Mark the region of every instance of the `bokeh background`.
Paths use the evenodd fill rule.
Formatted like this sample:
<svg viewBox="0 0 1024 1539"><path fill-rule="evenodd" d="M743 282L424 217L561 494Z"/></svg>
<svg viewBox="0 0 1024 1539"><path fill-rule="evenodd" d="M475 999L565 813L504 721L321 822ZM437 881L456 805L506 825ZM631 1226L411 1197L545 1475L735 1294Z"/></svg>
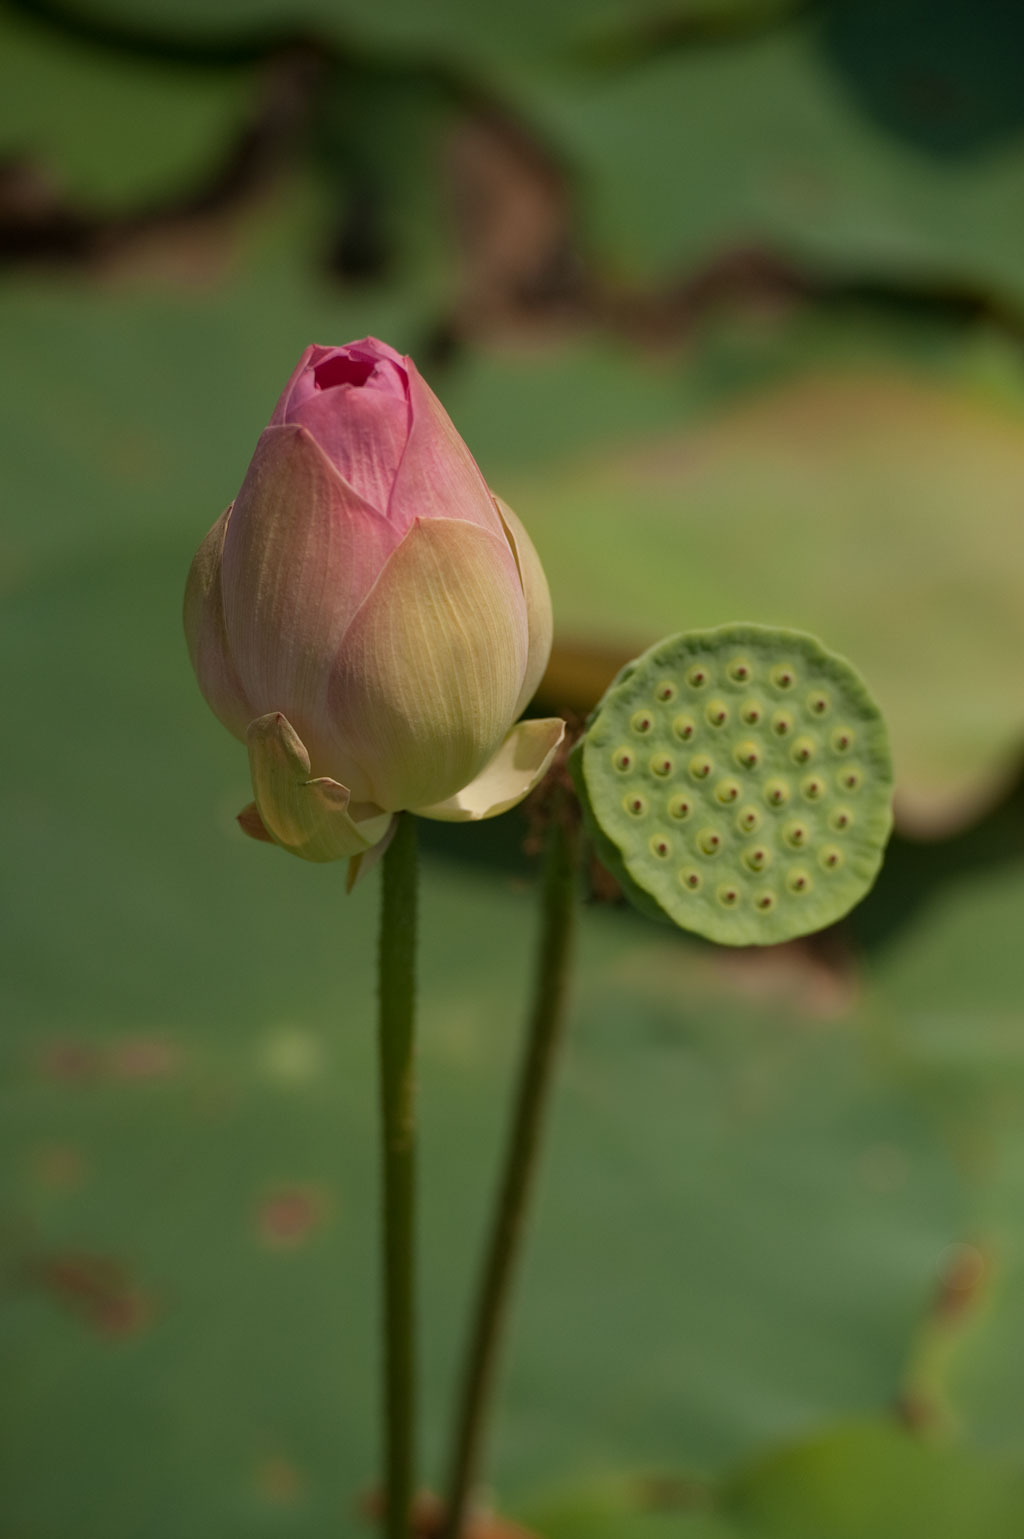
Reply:
<svg viewBox="0 0 1024 1539"><path fill-rule="evenodd" d="M377 1448L373 974L376 879L345 898L341 868L313 868L241 838L232 818L249 797L244 754L206 711L187 666L178 607L192 549L237 489L256 438L304 345L378 334L416 357L489 477L529 525L550 574L559 631L543 707L586 711L620 661L667 631L743 618L808 627L859 663L890 715L899 783L898 830L877 889L847 922L814 940L763 952L721 954L603 902L584 910L578 983L539 1204L503 1377L490 1475L499 1507L549 1539L1017 1539L1024 1524L1024 801L1019 774L1024 733L1024 12L1005 0L7 0L0 8L0 456L4 657L0 1539L322 1539L360 1534ZM534 869L518 812L482 829L424 827L422 1000L424 1475L439 1483L447 1403L516 1054L535 927Z"/></svg>

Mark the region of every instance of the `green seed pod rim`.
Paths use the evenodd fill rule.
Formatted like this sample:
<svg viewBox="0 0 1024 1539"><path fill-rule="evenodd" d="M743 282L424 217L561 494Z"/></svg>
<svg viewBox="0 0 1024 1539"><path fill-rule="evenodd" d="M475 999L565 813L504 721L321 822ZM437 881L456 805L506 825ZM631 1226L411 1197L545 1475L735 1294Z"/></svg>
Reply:
<svg viewBox="0 0 1024 1539"><path fill-rule="evenodd" d="M599 855L637 908L722 945L773 945L820 929L838 920L868 893L878 873L892 826L892 767L888 733L880 710L858 670L807 632L740 622L664 638L622 669L595 709L569 761L588 832ZM813 773L791 757L794 738L806 738L814 743ZM695 730L682 755L673 725L681 714L693 719ZM704 715L708 700L725 702L729 720L715 726ZM727 804L715 799L723 778L740 783L740 796ZM756 828L744 829L735 810L752 804L759 812ZM745 857L753 845L764 846L771 858L757 871ZM771 726L780 707L794 720L793 730L779 736ZM673 766L671 773L654 775L651 766L662 749ZM624 811L626 796L642 797L646 811L639 817ZM794 849L784 835L797 822L808 836ZM743 710L754 699L762 706L760 723L746 721ZM669 811L682 793L692 809L684 820ZM754 741L761 752L749 767L738 747ZM629 773L617 767L624 748L634 751ZM692 765L709 758L713 765L705 776L694 776ZM808 701L828 698L827 715L812 710ZM649 722L638 739L630 723L641 718ZM844 808L855 812L842 827L835 815ZM821 859L825 849L839 859Z"/></svg>

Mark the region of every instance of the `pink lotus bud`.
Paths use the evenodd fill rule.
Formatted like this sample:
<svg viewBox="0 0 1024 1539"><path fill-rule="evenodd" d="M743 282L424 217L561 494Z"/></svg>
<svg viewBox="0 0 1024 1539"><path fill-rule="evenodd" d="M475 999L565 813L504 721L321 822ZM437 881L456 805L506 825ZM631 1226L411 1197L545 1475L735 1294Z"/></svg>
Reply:
<svg viewBox="0 0 1024 1539"><path fill-rule="evenodd" d="M440 819L467 820L492 816L521 800L546 770L564 729L561 720L515 722L534 692L549 656L552 632L549 594L536 551L515 515L492 494L443 408L410 361L379 341L368 339L338 348L308 347L260 438L238 497L208 533L192 564L185 595L185 627L192 663L207 702L227 729L248 744L255 802L240 815L244 830L316 861L361 854L384 840L398 809Z"/></svg>

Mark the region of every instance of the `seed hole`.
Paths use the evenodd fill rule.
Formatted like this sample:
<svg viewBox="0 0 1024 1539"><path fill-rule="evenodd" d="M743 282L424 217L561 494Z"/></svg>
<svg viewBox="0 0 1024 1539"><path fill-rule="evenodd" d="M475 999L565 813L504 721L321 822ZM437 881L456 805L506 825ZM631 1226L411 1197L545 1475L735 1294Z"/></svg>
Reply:
<svg viewBox="0 0 1024 1539"><path fill-rule="evenodd" d="M801 848L806 845L809 837L806 825L799 822L794 822L786 825L783 836L788 844L793 848Z"/></svg>
<svg viewBox="0 0 1024 1539"><path fill-rule="evenodd" d="M761 825L761 816L756 808L748 806L740 810L737 819L737 825L741 831L748 834L757 831Z"/></svg>
<svg viewBox="0 0 1024 1539"><path fill-rule="evenodd" d="M671 852L671 847L667 839L663 836L657 836L650 841L650 847L654 855L660 859L664 859L668 857Z"/></svg>
<svg viewBox="0 0 1024 1539"><path fill-rule="evenodd" d="M747 724L753 726L759 724L763 717L763 710L759 703L755 701L748 701L741 709L741 716L743 721Z"/></svg>
<svg viewBox="0 0 1024 1539"><path fill-rule="evenodd" d="M756 907L762 912L770 911L775 906L775 898L773 894L769 892L764 892L759 895L756 900Z"/></svg>
<svg viewBox="0 0 1024 1539"><path fill-rule="evenodd" d="M785 737L793 730L793 716L787 711L779 710L774 713L772 720L772 730L778 737Z"/></svg>
<svg viewBox="0 0 1024 1539"><path fill-rule="evenodd" d="M703 829L698 838L698 847L706 856L714 856L719 852L722 842L721 836L715 829Z"/></svg>
<svg viewBox="0 0 1024 1539"><path fill-rule="evenodd" d="M728 671L729 677L736 683L745 683L751 678L752 672L750 664L745 659L735 659L729 664Z"/></svg>
<svg viewBox="0 0 1024 1539"><path fill-rule="evenodd" d="M848 728L843 727L835 729L831 738L831 743L835 752L842 753L848 752L853 743L853 732Z"/></svg>
<svg viewBox="0 0 1024 1539"><path fill-rule="evenodd" d="M837 869L841 866L843 859L842 853L835 846L826 846L822 851L819 858L822 866L827 870L832 871Z"/></svg>
<svg viewBox="0 0 1024 1539"><path fill-rule="evenodd" d="M728 885L719 886L717 897L723 906L728 908L735 907L739 900L739 893L736 887Z"/></svg>
<svg viewBox="0 0 1024 1539"><path fill-rule="evenodd" d="M641 735L649 732L653 724L653 719L649 712L645 711L639 711L634 714L631 720L631 726L634 732Z"/></svg>
<svg viewBox="0 0 1024 1539"><path fill-rule="evenodd" d="M776 808L786 805L790 798L790 788L783 780L769 780L764 787L764 798L769 805Z"/></svg>
<svg viewBox="0 0 1024 1539"><path fill-rule="evenodd" d="M790 891L797 895L804 895L811 890L811 881L809 875L803 870L799 868L792 870L787 880L787 885Z"/></svg>
<svg viewBox="0 0 1024 1539"><path fill-rule="evenodd" d="M853 824L853 813L845 807L838 807L832 814L829 820L830 827L836 832L844 832Z"/></svg>
<svg viewBox="0 0 1024 1539"><path fill-rule="evenodd" d="M614 756L613 761L615 769L622 773L629 771L633 766L634 761L633 756L629 750L625 749L619 749Z"/></svg>
<svg viewBox="0 0 1024 1539"><path fill-rule="evenodd" d="M713 768L713 761L706 755L697 755L690 763L689 769L692 777L697 780L706 780Z"/></svg>
<svg viewBox="0 0 1024 1539"><path fill-rule="evenodd" d="M657 697L659 701L664 703L669 702L676 698L678 692L674 683L667 681L660 685L657 691Z"/></svg>
<svg viewBox="0 0 1024 1539"><path fill-rule="evenodd" d="M635 793L625 798L623 804L626 810L631 816L640 817L646 813L647 809L647 803L645 798L639 794Z"/></svg>
<svg viewBox="0 0 1024 1539"><path fill-rule="evenodd" d="M678 716L673 723L673 731L678 738L685 742L689 741L693 738L696 728L694 720L688 716Z"/></svg>
<svg viewBox="0 0 1024 1539"><path fill-rule="evenodd" d="M796 683L796 675L794 669L789 664L780 664L773 669L771 676L773 682L778 689L786 691L790 690Z"/></svg>
<svg viewBox="0 0 1024 1539"><path fill-rule="evenodd" d="M711 727L720 728L726 725L729 715L726 705L720 700L709 701L705 711L705 717Z"/></svg>
<svg viewBox="0 0 1024 1539"><path fill-rule="evenodd" d="M808 696L807 706L811 713L817 717L822 717L828 713L830 706L829 696L823 692L819 691Z"/></svg>
<svg viewBox="0 0 1024 1539"><path fill-rule="evenodd" d="M724 805L731 804L738 800L740 793L740 786L734 780L723 780L718 783L715 789L715 795L717 800Z"/></svg>
<svg viewBox="0 0 1024 1539"><path fill-rule="evenodd" d="M680 881L685 887L691 891L696 891L700 889L701 885L701 877L697 871L690 869L685 869L680 872Z"/></svg>
<svg viewBox="0 0 1024 1539"><path fill-rule="evenodd" d="M801 789L803 796L809 801L817 801L824 795L826 787L824 782L820 777L811 775L802 782Z"/></svg>
<svg viewBox="0 0 1024 1539"><path fill-rule="evenodd" d="M680 795L673 798L668 805L669 816L681 821L689 817L692 811L692 801L684 795Z"/></svg>
<svg viewBox="0 0 1024 1539"><path fill-rule="evenodd" d="M692 666L687 675L687 680L691 687L697 689L703 688L709 681L709 672L707 668L700 664Z"/></svg>
<svg viewBox="0 0 1024 1539"><path fill-rule="evenodd" d="M807 765L813 758L815 753L816 745L812 738L805 736L801 736L794 741L790 750L790 757L797 765Z"/></svg>
<svg viewBox="0 0 1024 1539"><path fill-rule="evenodd" d="M673 760L667 755L660 755L653 758L650 763L650 767L653 773L659 777L664 778L670 775L673 769Z"/></svg>

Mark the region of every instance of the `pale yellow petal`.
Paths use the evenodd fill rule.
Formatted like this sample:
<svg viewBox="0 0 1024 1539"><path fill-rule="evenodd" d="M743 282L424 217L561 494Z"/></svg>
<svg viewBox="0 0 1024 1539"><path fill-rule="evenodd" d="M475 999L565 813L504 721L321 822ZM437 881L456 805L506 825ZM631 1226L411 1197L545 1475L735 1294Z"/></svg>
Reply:
<svg viewBox="0 0 1024 1539"><path fill-rule="evenodd" d="M513 510L498 496L494 500L515 557L526 601L529 633L529 647L526 668L514 714L517 718L533 698L548 663L553 642L553 621L551 600L547 580L537 552L526 530Z"/></svg>
<svg viewBox="0 0 1024 1539"><path fill-rule="evenodd" d="M417 815L442 821L476 821L498 815L520 802L545 775L564 736L565 724L560 718L526 720L512 728L495 755L475 779L453 796L441 803L413 809Z"/></svg>
<svg viewBox="0 0 1024 1539"><path fill-rule="evenodd" d="M526 608L513 556L504 538L460 520L418 520L385 565L379 580L345 637L332 681L328 706L349 754L365 771L373 801L391 811L432 803L452 795L476 775L496 749L512 721L528 654Z"/></svg>
<svg viewBox="0 0 1024 1539"><path fill-rule="evenodd" d="M319 863L360 854L384 838L393 819L378 808L352 807L349 789L325 777L309 779L310 761L306 749L286 718L279 712L270 712L250 724L247 735L252 782L259 818L273 841L299 857Z"/></svg>

